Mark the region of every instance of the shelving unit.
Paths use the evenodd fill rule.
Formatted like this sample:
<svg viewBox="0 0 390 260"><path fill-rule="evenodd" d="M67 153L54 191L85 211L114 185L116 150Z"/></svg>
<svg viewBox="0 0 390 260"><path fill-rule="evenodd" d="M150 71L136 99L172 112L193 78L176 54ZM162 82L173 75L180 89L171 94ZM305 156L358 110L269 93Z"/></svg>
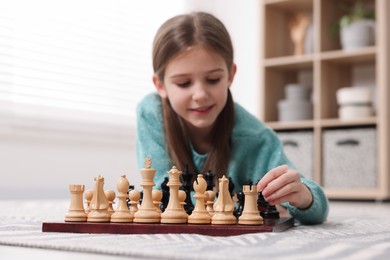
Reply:
<svg viewBox="0 0 390 260"><path fill-rule="evenodd" d="M341 49L339 37L330 33L330 26L342 15L336 6L341 0L264 0L262 7L263 16L262 27L263 46L261 72L263 83L260 88L262 98L261 102L260 117L266 124L278 132L310 131L313 135L313 179L323 186L329 198L334 199L356 199L385 200L390 198L390 63L390 0L366 0L365 3L374 7L376 18L376 45L351 51L345 51ZM361 187L348 184L348 178L353 182L355 177L352 172L324 172L329 163L325 156L334 152L323 149L331 149L329 145L324 142L324 138L333 132L339 134L348 129L363 133L367 129L371 129L375 137L371 142L375 142L375 154L362 154L361 163L370 158L376 161L373 171L362 176ZM372 78L376 86L376 113L373 117L350 120L342 120L338 118L338 108L336 93L339 88L353 85L356 74L356 69L360 66L367 67L374 71ZM277 105L278 101L284 98L285 86L290 83L295 83L303 80L312 87L313 119L289 122L279 122ZM291 39L288 25L291 17L298 12L304 12L310 15L313 28L313 49L311 53L299 55L294 55L294 45ZM348 175L341 185L335 185L326 180L331 179L329 175L335 177L337 182L338 176ZM376 183L372 186L367 186L364 178L374 179ZM355 1L349 0L342 0L352 5ZM350 155L346 154L347 162ZM350 156L355 156L352 152Z"/></svg>

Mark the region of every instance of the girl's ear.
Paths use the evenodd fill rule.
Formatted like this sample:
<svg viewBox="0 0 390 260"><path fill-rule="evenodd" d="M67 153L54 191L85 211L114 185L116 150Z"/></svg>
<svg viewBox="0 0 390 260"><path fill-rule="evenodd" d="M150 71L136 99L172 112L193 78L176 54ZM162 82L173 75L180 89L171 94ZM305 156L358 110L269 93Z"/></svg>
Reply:
<svg viewBox="0 0 390 260"><path fill-rule="evenodd" d="M161 82L156 74L154 74L152 79L157 91L161 98L166 98L167 96L167 95L163 82Z"/></svg>
<svg viewBox="0 0 390 260"><path fill-rule="evenodd" d="M231 67L229 77L228 79L229 83L229 87L230 87L234 79L237 69L236 63L235 65L234 63Z"/></svg>

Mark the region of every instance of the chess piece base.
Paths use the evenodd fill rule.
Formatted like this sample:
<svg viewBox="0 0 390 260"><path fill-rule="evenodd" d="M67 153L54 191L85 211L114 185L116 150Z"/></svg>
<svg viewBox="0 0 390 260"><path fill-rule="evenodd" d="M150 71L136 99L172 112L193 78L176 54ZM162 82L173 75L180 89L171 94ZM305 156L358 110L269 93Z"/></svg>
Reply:
<svg viewBox="0 0 390 260"><path fill-rule="evenodd" d="M110 222L119 223L128 223L133 222L133 217L130 212L115 212L115 213L111 215L111 217Z"/></svg>
<svg viewBox="0 0 390 260"><path fill-rule="evenodd" d="M243 225L262 225L263 223L263 219L260 215L259 212L244 212L243 215L240 216L238 220L238 224Z"/></svg>
<svg viewBox="0 0 390 260"><path fill-rule="evenodd" d="M166 210L161 216L161 223L168 223L172 224L176 223L180 224L181 223L187 223L188 216L184 209L172 210L172 209L170 210Z"/></svg>
<svg viewBox="0 0 390 260"><path fill-rule="evenodd" d="M134 215L134 217L133 222L138 223L159 223L161 218L160 217L160 213L153 209L154 210L143 210L139 209Z"/></svg>
<svg viewBox="0 0 390 260"><path fill-rule="evenodd" d="M71 211L66 214L65 217L65 221L68 222L80 222L87 221L87 215L84 210L74 210L76 211Z"/></svg>
<svg viewBox="0 0 390 260"><path fill-rule="evenodd" d="M232 224L236 224L237 220L235 216L231 213L227 212L215 212L215 213L212 218L211 224L225 224L229 225Z"/></svg>
<svg viewBox="0 0 390 260"><path fill-rule="evenodd" d="M90 222L109 222L110 220L110 215L108 211L106 210L93 210L88 214L87 221Z"/></svg>

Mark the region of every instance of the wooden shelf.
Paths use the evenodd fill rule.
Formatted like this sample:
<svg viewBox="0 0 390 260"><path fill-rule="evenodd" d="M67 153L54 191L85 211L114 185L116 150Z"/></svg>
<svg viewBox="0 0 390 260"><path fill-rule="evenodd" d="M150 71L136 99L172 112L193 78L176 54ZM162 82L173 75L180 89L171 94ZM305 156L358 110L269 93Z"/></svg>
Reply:
<svg viewBox="0 0 390 260"><path fill-rule="evenodd" d="M324 136L342 131L357 131L374 133L374 139L370 144L376 145L373 149L375 155L362 155L362 161L366 161L367 157L374 158L375 163L372 171L365 172L362 176L370 176L370 180L374 179L377 186L373 188L363 181L361 186L355 182L352 187L347 180L344 188L324 187L327 195L332 199L390 199L390 162L388 158L390 151L390 83L390 32L390 0L363 0L366 5L374 8L376 19L376 45L364 47L353 50L342 50L339 36L330 34L330 26L336 22L342 15L337 5L342 1L351 6L355 0L263 0L262 9L264 18L262 22L264 44L261 59L261 64L263 83L260 87L261 91L261 99L260 118L270 127L278 132L284 132L285 136L290 134L285 132L306 134L310 136L312 148L312 158L307 158L313 165L313 179L321 185L334 185L338 187L340 183L330 184L330 178L324 178L325 163L329 163L329 156L334 152L324 149L338 149L329 144L324 143ZM341 88L353 86L362 81L374 83L370 86L375 88L376 99L375 103L376 115L367 118L344 120L338 118L339 110L336 93ZM305 120L282 122L278 121L279 116L278 109L281 100L285 99L285 87L292 83L301 83L312 88L313 118L309 120ZM312 51L301 55L294 55L294 44L290 36L290 21L297 12L309 15L313 28L313 34ZM347 152L343 160L350 160Z"/></svg>

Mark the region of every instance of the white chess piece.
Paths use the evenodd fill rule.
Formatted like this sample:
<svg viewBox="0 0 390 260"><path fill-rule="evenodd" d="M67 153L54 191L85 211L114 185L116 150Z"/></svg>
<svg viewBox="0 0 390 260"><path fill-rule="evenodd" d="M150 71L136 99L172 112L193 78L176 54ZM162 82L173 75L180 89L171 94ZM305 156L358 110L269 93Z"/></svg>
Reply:
<svg viewBox="0 0 390 260"><path fill-rule="evenodd" d="M118 196L118 205L116 209L114 214L112 214L110 222L122 222L120 223L127 222L132 222L134 217L133 216L128 208L126 201L127 195L127 191L129 186L129 182L124 174L118 180L116 186L117 184L118 193L117 198Z"/></svg>
<svg viewBox="0 0 390 260"><path fill-rule="evenodd" d="M237 219L236 218L233 214L234 210L234 203L232 199L228 189L229 181L224 175L223 177L219 179L219 195L213 207L214 207L215 214L212 217L212 224L236 224Z"/></svg>
<svg viewBox="0 0 390 260"><path fill-rule="evenodd" d="M86 221L87 219L87 215L84 209L83 203L83 199L84 185L81 185L75 184L73 185L69 185L69 190L71 194L70 206L68 211L66 215L65 216L65 221L67 222L80 221Z"/></svg>
<svg viewBox="0 0 390 260"><path fill-rule="evenodd" d="M90 203L90 211L88 215L87 221L90 222L109 222L111 216L108 211L109 203L105 195L104 190L104 177L100 176L96 177L95 178L95 184L94 191L92 199Z"/></svg>
<svg viewBox="0 0 390 260"><path fill-rule="evenodd" d="M239 218L238 220L238 224L247 225L259 225L263 224L263 219L260 214L258 210L257 203L257 199L258 195L257 190L257 186L255 185L245 185L243 186L243 190L245 197L244 208L242 214Z"/></svg>
<svg viewBox="0 0 390 260"><path fill-rule="evenodd" d="M197 178L193 184L193 186L195 193L194 197L196 201L194 209L191 214L188 218L188 223L195 224L209 224L211 221L211 217L207 211L205 207L204 199L208 197L205 193L207 187L207 183L204 179L202 174L198 174Z"/></svg>
<svg viewBox="0 0 390 260"><path fill-rule="evenodd" d="M160 213L156 211L155 207L153 203L152 192L152 188L155 184L153 180L156 170L151 167L152 161L148 156L145 160L145 168L140 170L142 178L142 182L140 184L143 189L143 197L142 202L138 210L134 215L134 222L145 223L156 223L160 222Z"/></svg>
<svg viewBox="0 0 390 260"><path fill-rule="evenodd" d="M169 181L167 185L169 188L170 196L167 208L165 210L161 215L161 223L186 223L188 216L180 202L179 195L179 188L181 185L180 179L181 171L174 166L168 173L169 177Z"/></svg>

